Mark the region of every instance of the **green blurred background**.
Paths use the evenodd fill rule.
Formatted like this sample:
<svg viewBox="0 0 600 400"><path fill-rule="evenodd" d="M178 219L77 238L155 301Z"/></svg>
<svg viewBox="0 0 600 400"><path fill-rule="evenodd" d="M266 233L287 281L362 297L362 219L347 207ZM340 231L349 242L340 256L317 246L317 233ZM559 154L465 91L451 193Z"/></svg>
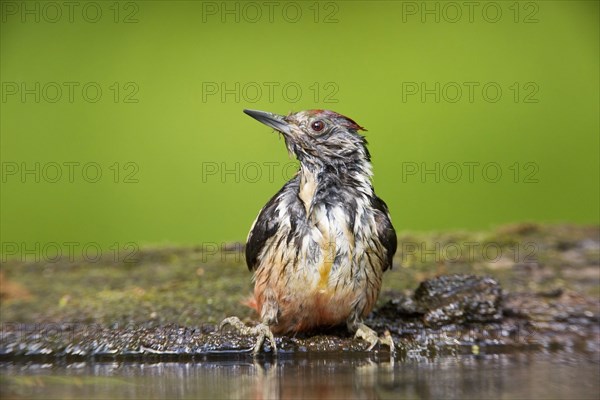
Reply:
<svg viewBox="0 0 600 400"><path fill-rule="evenodd" d="M329 108L351 117L368 129L377 193L388 203L397 230L483 229L516 221L599 223L599 12L598 1L476 2L471 9L462 2L205 2L182 1L82 2L70 9L61 2L2 2L1 38L1 241L35 248L36 243L93 242L107 248L113 244L193 244L244 240L256 213L294 172L282 140L242 112L245 107L283 113L311 108Z"/></svg>

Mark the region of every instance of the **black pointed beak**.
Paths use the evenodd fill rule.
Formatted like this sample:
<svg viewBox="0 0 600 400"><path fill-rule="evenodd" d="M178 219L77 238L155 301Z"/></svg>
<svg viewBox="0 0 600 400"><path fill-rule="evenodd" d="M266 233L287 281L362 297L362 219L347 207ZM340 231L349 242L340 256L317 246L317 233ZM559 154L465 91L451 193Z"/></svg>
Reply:
<svg viewBox="0 0 600 400"><path fill-rule="evenodd" d="M244 113L245 113L260 122L270 127L283 134L287 135L291 135L291 129L289 123L285 120L284 116L264 111L244 109Z"/></svg>

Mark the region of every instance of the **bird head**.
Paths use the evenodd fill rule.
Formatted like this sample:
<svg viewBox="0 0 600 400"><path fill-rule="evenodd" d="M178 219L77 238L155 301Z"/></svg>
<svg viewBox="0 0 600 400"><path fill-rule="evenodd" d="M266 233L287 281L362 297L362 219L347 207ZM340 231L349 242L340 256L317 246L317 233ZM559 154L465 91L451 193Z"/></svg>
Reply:
<svg viewBox="0 0 600 400"><path fill-rule="evenodd" d="M245 113L282 134L285 140L289 153L295 155L304 166L316 166L320 167L348 165L370 161L370 156L366 146L366 139L357 132L366 130L353 120L330 110L309 110L292 113L284 116L268 112L253 110L244 110Z"/></svg>

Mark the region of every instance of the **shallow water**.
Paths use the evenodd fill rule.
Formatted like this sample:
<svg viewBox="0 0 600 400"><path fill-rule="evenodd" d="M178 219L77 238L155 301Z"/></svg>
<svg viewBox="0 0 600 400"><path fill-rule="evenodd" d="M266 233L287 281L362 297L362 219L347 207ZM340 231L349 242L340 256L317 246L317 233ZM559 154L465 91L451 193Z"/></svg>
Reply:
<svg viewBox="0 0 600 400"><path fill-rule="evenodd" d="M77 399L202 398L276 399L291 398L340 399L439 399L499 398L508 399L597 399L599 395L600 364L597 355L549 354L532 354L469 356L429 359L413 359L402 362L377 361L362 357L333 355L329 357L321 355L253 361L249 359L226 359L186 362L126 362L34 363L0 362L1 383L0 390L3 399L43 398Z"/></svg>

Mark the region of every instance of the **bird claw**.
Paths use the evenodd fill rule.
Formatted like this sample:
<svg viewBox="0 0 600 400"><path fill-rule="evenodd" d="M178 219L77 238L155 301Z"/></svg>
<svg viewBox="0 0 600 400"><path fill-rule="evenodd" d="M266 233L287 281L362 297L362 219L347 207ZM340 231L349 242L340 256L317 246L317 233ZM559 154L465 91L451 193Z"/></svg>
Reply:
<svg viewBox="0 0 600 400"><path fill-rule="evenodd" d="M355 337L356 338L365 340L369 345L366 351L371 351L377 343L383 344L388 346L392 355L395 354L395 345L392 338L390 333L386 330L383 337L379 337L375 331L364 324L360 323L356 332Z"/></svg>
<svg viewBox="0 0 600 400"><path fill-rule="evenodd" d="M236 316L226 318L221 322L218 328L221 332L226 325L230 325L242 334L257 337L257 341L252 351L253 355L257 355L260 351L265 340L268 338L273 348L273 351L276 355L277 351L276 341L273 334L268 325L261 323L252 328L247 326Z"/></svg>

